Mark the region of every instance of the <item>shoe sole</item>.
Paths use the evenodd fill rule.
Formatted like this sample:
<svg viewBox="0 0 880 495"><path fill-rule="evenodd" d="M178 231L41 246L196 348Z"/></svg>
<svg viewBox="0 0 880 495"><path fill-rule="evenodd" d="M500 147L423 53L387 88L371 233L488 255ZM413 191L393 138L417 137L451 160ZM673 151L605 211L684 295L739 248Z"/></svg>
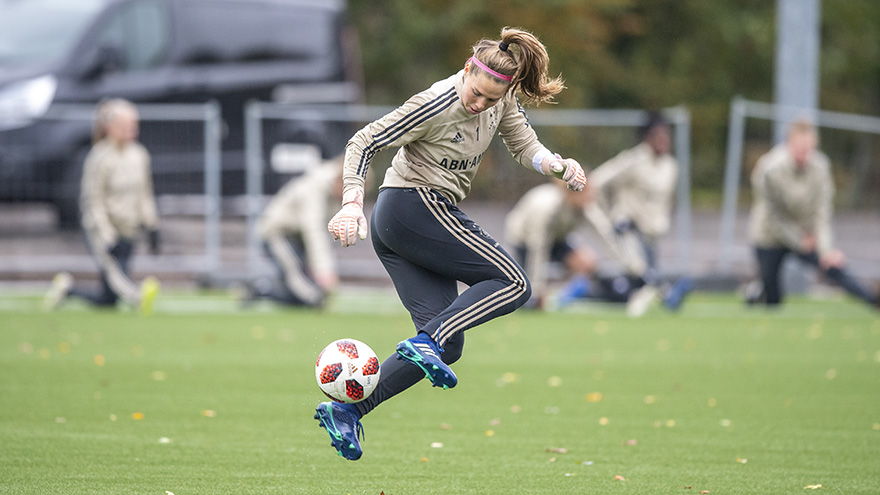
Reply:
<svg viewBox="0 0 880 495"><path fill-rule="evenodd" d="M326 430L330 437L332 446L337 450L337 454L349 460L357 460L361 457L362 453L354 443L347 442L341 433L335 425L333 418L332 406L328 404L317 409L314 418L319 421L319 426Z"/></svg>
<svg viewBox="0 0 880 495"><path fill-rule="evenodd" d="M457 379L450 369L448 373L442 370L439 366L428 364L422 356L407 339L398 344L397 351L399 358L403 359L419 367L435 387L442 387L444 390L455 387L457 383Z"/></svg>

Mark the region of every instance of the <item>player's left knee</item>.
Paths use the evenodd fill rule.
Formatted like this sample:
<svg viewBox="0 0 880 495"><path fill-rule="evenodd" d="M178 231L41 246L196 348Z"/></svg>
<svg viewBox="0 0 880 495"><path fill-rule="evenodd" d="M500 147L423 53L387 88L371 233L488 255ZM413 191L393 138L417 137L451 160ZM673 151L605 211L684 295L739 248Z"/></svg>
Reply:
<svg viewBox="0 0 880 495"><path fill-rule="evenodd" d="M514 302L516 309L524 305L528 302L531 297L532 293L532 289L531 284L524 274L521 280L516 282L521 287L521 291L518 297Z"/></svg>

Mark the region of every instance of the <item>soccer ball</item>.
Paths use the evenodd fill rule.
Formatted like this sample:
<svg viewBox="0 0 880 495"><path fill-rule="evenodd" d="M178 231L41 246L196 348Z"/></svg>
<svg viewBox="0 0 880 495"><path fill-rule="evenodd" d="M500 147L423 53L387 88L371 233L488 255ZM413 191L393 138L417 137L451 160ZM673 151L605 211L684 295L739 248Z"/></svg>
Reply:
<svg viewBox="0 0 880 495"><path fill-rule="evenodd" d="M378 358L372 349L364 343L353 339L340 339L329 344L319 354L316 364L316 380L323 393L333 401L345 403L354 403L366 399L374 390L378 382L380 374L380 366Z"/></svg>

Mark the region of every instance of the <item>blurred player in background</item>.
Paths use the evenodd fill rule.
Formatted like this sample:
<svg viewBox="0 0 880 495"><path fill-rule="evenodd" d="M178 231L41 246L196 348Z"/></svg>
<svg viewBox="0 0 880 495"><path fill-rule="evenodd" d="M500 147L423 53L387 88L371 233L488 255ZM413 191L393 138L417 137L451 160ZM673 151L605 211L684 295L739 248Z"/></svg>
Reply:
<svg viewBox="0 0 880 495"><path fill-rule="evenodd" d="M324 161L309 169L301 176L292 179L280 189L263 211L258 227L265 251L278 269L280 277L278 281L265 280L256 282L248 288L243 301L250 303L262 298L293 306L323 307L328 294L338 285L338 279L331 241L327 235L330 202L337 203L341 197L341 172L342 160L340 159Z"/></svg>
<svg viewBox="0 0 880 495"><path fill-rule="evenodd" d="M532 286L532 298L529 304L537 309L545 309L548 303L551 262L561 263L572 279L568 286L591 286L590 278L595 274L597 266L596 254L590 247L577 241L571 234L586 224L584 209L591 199L587 191L578 192L568 189L563 182L553 182L537 186L526 192L507 216L505 232L508 244L512 245L517 260L525 269Z"/></svg>
<svg viewBox="0 0 880 495"><path fill-rule="evenodd" d="M411 315L418 335L397 344L397 352L382 363L380 383L370 397L356 404L320 403L314 416L331 437L332 444L346 459L357 460L362 453L358 438L361 417L380 404L427 377L435 387L452 388L458 381L449 366L461 357L465 330L516 310L530 299L531 288L525 272L499 244L456 206L467 195L482 158L497 132L517 162L538 172L564 180L571 189L583 190L586 180L582 167L573 159L564 159L545 148L539 141L515 95L518 91L530 102L547 102L564 88L562 80L548 77L549 56L539 40L526 31L504 28L500 40L479 40L462 70L414 96L396 110L358 131L348 144L345 153L343 205L327 226L334 237L346 247L367 236L367 220L363 212L364 182L373 155L390 146L400 147L386 173L372 212L371 231L373 247L393 281L401 301ZM470 286L459 295L458 282Z"/></svg>
<svg viewBox="0 0 880 495"><path fill-rule="evenodd" d="M151 254L159 254L158 216L153 191L149 153L137 140L139 129L139 115L135 106L125 99L110 99L100 102L97 108L92 148L85 160L81 185L81 220L87 242L100 270L101 290L96 293L74 286L72 276L67 272L56 275L44 303L48 309L57 307L65 298L73 296L81 298L99 307L114 307L120 299L128 305L140 308L142 312L149 313L159 288L156 278L147 277L140 286L130 278L130 263L137 240L142 231L147 232Z"/></svg>
<svg viewBox="0 0 880 495"><path fill-rule="evenodd" d="M780 272L784 259L791 253L803 262L818 268L825 277L853 295L875 306L880 305L880 297L862 285L847 272L845 255L833 246L831 220L833 206L834 186L828 158L817 149L818 135L812 123L807 120L796 120L789 128L786 141L774 147L757 161L751 176L753 195L749 234L753 245L762 284L747 291L747 302L777 306L783 301L783 290L780 283Z"/></svg>
<svg viewBox="0 0 880 495"><path fill-rule="evenodd" d="M662 292L664 304L668 309L677 310L692 286L692 281L684 276L669 287L662 288L657 266L657 244L659 239L669 231L679 165L671 154L671 131L669 121L659 113L652 112L645 123L639 130L639 144L618 154L592 171L589 177L595 200L586 210L588 218L612 254L625 270L625 276L616 280L611 292L628 302L628 314L639 317Z"/></svg>

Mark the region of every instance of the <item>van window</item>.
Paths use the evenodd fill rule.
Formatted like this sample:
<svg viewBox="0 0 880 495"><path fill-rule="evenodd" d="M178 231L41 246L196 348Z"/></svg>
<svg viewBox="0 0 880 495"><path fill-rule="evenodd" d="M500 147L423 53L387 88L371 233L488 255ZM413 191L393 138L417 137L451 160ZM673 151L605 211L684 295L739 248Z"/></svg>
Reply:
<svg viewBox="0 0 880 495"><path fill-rule="evenodd" d="M189 28L179 35L186 40L183 45L189 47L182 60L183 64L192 65L237 62L258 62L278 60L304 60L334 57L332 49L337 43L334 36L333 12L318 5L291 8L289 4L251 1L243 2L215 2L193 1L181 3L182 18L192 20L185 25Z"/></svg>
<svg viewBox="0 0 880 495"><path fill-rule="evenodd" d="M120 70L131 71L153 68L163 63L168 50L170 28L168 15L165 3L160 0L147 0L123 5L106 24L99 38L99 45L103 47L111 47L118 50Z"/></svg>
<svg viewBox="0 0 880 495"><path fill-rule="evenodd" d="M108 0L83 0L74 2L69 0L33 0L29 1L9 0L0 0L0 65L5 67L46 63L60 58L73 48L73 44L78 40L98 13L104 6Z"/></svg>

